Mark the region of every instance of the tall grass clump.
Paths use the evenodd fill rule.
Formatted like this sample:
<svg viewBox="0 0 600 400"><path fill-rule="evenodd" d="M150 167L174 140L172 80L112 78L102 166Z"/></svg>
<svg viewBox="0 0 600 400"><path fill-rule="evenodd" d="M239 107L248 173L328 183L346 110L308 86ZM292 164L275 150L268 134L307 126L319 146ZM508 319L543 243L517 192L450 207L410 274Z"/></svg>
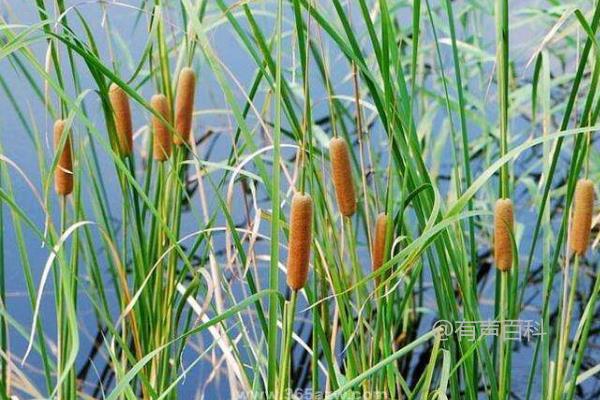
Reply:
<svg viewBox="0 0 600 400"><path fill-rule="evenodd" d="M330 0L76 2L7 0L0 16L0 398L101 399L412 399L596 399L600 380L600 320L595 185L600 174L598 138L600 108L599 1L470 1Z"/></svg>

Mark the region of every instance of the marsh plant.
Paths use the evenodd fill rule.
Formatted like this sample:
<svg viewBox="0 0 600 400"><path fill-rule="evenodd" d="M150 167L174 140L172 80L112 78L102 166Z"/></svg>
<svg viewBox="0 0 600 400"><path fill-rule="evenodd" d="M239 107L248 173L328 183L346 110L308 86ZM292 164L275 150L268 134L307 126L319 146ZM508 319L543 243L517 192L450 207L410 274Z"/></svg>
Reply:
<svg viewBox="0 0 600 400"><path fill-rule="evenodd" d="M564 399L600 397L600 327L596 192L600 167L597 138L600 109L600 1L456 0L130 0L126 1L0 0L0 398L115 399L309 398L456 399ZM536 326L535 335L519 326Z"/></svg>

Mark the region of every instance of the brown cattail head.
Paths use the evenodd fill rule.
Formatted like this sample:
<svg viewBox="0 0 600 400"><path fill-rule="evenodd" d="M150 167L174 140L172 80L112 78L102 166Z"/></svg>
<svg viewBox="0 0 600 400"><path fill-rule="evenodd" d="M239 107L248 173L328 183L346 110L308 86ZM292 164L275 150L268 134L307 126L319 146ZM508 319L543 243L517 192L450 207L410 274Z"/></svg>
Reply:
<svg viewBox="0 0 600 400"><path fill-rule="evenodd" d="M133 142L131 111L128 97L125 91L116 84L114 83L110 85L109 93L109 97L113 112L118 140L119 151L122 157L129 156L132 152L132 140Z"/></svg>
<svg viewBox="0 0 600 400"><path fill-rule="evenodd" d="M506 271L510 269L512 265L513 254L511 237L513 230L513 205L511 199L500 199L496 201L495 212L495 227L494 244L496 267L502 271Z"/></svg>
<svg viewBox="0 0 600 400"><path fill-rule="evenodd" d="M332 176L339 208L343 216L350 217L356 212L356 198L355 191L352 179L352 172L349 151L346 141L342 138L333 138L330 142L329 146L332 172Z"/></svg>
<svg viewBox="0 0 600 400"><path fill-rule="evenodd" d="M372 249L372 266L373 272L380 268L384 261L385 255L386 237L388 218L385 213L380 213L376 219L375 228L375 232Z"/></svg>
<svg viewBox="0 0 600 400"><path fill-rule="evenodd" d="M63 135L67 135L66 139L59 156L55 171L55 189L57 193L62 196L66 196L72 193L73 189L73 176L72 153L71 139L68 132L64 131L65 124L65 120L57 120L54 125L54 143L55 151L60 151L59 146L61 142Z"/></svg>
<svg viewBox="0 0 600 400"><path fill-rule="evenodd" d="M570 242L570 247L573 252L579 255L583 255L587 249L590 237L594 200L594 187L592 181L588 179L580 179L577 183L574 198L574 210L571 223Z"/></svg>
<svg viewBox="0 0 600 400"><path fill-rule="evenodd" d="M179 75L177 90L177 96L175 108L175 126L177 134L174 138L174 143L177 145L181 145L188 142L191 130L194 104L194 98L196 77L194 71L190 68L187 67L182 69Z"/></svg>
<svg viewBox="0 0 600 400"><path fill-rule="evenodd" d="M312 226L312 208L313 206L311 197L307 194L296 193L292 198L290 218L290 228L288 252L287 273L287 281L288 285L292 290L297 291L303 288L307 279L310 257L311 248Z"/></svg>
<svg viewBox="0 0 600 400"><path fill-rule="evenodd" d="M159 118L154 115L152 117L152 125L154 133L153 154L154 159L158 161L165 161L170 157L171 151L171 137L168 126L162 122ZM170 121L170 112L167 98L161 94L157 94L152 97L151 104L152 109L163 117L166 121Z"/></svg>

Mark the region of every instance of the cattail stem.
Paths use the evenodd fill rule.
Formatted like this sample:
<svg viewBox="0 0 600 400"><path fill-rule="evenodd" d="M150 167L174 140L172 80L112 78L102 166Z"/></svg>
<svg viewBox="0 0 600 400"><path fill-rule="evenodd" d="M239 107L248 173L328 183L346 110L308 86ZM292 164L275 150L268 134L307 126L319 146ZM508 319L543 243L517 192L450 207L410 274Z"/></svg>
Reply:
<svg viewBox="0 0 600 400"><path fill-rule="evenodd" d="M133 140L133 134L131 114L129 99L125 91L115 83L110 85L109 93L109 97L114 117L118 141L118 145L121 156L125 157L132 154Z"/></svg>
<svg viewBox="0 0 600 400"><path fill-rule="evenodd" d="M76 301L74 295L77 282L77 265L67 260L63 260L65 267L68 263L70 267L67 274L63 268L56 268L54 274L54 283L57 288L56 293L57 341L57 374L64 377L63 382L57 387L57 398L71 398L76 398L76 383L75 372L73 368L68 368L67 362L69 353L75 332L71 329L69 324L62 323L68 320L65 304ZM67 197L62 195L59 199L60 206L59 217L59 228L62 235L69 227L69 219L67 211ZM71 297L66 297L67 293L71 293ZM59 392L62 397L58 397Z"/></svg>
<svg viewBox="0 0 600 400"><path fill-rule="evenodd" d="M509 390L509 383L510 359L508 356L509 347L508 347L505 339L506 331L506 321L509 317L509 309L510 309L508 296L510 275L506 273L500 273L500 297L499 314L498 318L500 322L501 330L499 335L498 346L499 350L498 365L499 376L498 380L499 384L499 398L504 400ZM498 269L501 271L506 271Z"/></svg>
<svg viewBox="0 0 600 400"><path fill-rule="evenodd" d="M290 218L290 227L287 270L287 281L288 285L294 292L302 289L306 283L308 272L310 258L312 231L312 208L313 206L311 197L307 194L295 193L292 199Z"/></svg>
<svg viewBox="0 0 600 400"><path fill-rule="evenodd" d="M66 196L72 193L73 189L73 175L72 152L71 138L68 132L65 132L65 120L57 120L54 125L54 143L55 151L60 151L57 164L55 170L55 191L62 196ZM66 135L62 149L58 148L63 140L63 135Z"/></svg>
<svg viewBox="0 0 600 400"><path fill-rule="evenodd" d="M286 390L289 386L290 378L290 355L292 347L292 340L294 320L298 291L292 290L290 301L286 303L284 311L284 323L283 327L284 333L284 339L282 343L282 355L281 353L282 361L280 367L279 385L277 393L277 399L286 399Z"/></svg>
<svg viewBox="0 0 600 400"><path fill-rule="evenodd" d="M593 182L588 179L580 179L577 183L574 196L574 209L571 226L570 237L570 248L575 254L582 255L587 251L590 236L594 202L594 189Z"/></svg>
<svg viewBox="0 0 600 400"><path fill-rule="evenodd" d="M155 115L152 115L152 125L154 133L153 154L153 158L157 161L165 161L171 156L171 137L168 126ZM170 112L167 98L162 94L157 94L152 97L151 102L151 106L153 110L162 116L167 122L170 121Z"/></svg>
<svg viewBox="0 0 600 400"><path fill-rule="evenodd" d="M495 223L494 246L496 267L501 271L506 271L510 269L512 265L513 254L511 237L513 230L513 207L511 199L500 199L496 201L495 212Z"/></svg>
<svg viewBox="0 0 600 400"><path fill-rule="evenodd" d="M65 327L66 325L61 322L65 319L64 312L63 301L64 292L63 288L64 284L61 275L65 272L60 268L56 268L54 271L54 277L55 285L59 288L56 292L56 308L57 338L57 353L57 372L61 375L64 371L64 349L66 346L66 336ZM59 221L60 233L63 234L67 226L67 201L66 197L62 197L59 199L60 207L60 213ZM57 392L59 398L64 398L68 389L65 379L64 384L58 385Z"/></svg>
<svg viewBox="0 0 600 400"><path fill-rule="evenodd" d="M348 146L346 142L343 138L336 137L331 140L329 145L333 183L335 188L338 205L342 214L347 217L351 217L356 212L356 199L355 190L352 179L352 171Z"/></svg>
<svg viewBox="0 0 600 400"><path fill-rule="evenodd" d="M596 322L594 318L586 318L579 341L573 341L571 348L571 353L575 359L574 364L574 371L579 371L585 355L588 350L587 345L591 326ZM598 295L600 292L600 276L596 276L595 283L591 291L591 295L587 302L585 309L591 309L596 303ZM561 393L567 393L567 399L574 399L574 392L577 386L577 379L570 379L568 387ZM578 262L577 257L575 262Z"/></svg>
<svg viewBox="0 0 600 400"><path fill-rule="evenodd" d="M560 328L557 334L558 349L557 351L556 368L553 375L553 385L554 399L561 399L564 394L564 379L571 364L569 353L567 350L569 337L571 329L572 310L577 290L579 272L580 258L578 253L575 253L573 268L573 272L569 286L569 266L568 262L563 270L563 282L560 321ZM569 358L567 365L565 367L565 361Z"/></svg>
<svg viewBox="0 0 600 400"><path fill-rule="evenodd" d="M175 128L177 133L174 137L173 141L175 145L181 145L189 142L190 133L191 131L194 107L194 99L196 78L193 70L187 67L182 69L179 75L177 90L177 95L175 109Z"/></svg>

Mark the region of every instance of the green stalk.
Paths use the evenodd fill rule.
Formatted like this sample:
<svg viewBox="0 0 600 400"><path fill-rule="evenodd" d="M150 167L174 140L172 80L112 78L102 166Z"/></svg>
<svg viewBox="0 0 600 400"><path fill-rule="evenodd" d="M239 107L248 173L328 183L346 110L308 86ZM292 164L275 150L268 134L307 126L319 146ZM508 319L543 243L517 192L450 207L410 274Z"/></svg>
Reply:
<svg viewBox="0 0 600 400"><path fill-rule="evenodd" d="M564 282L565 288L564 294L567 293L567 287L569 287L568 294L568 298L563 297L562 323L559 336L558 335L559 344L557 354L557 361L555 375L555 384L553 385L555 389L554 399L559 400L563 397L564 385L564 379L566 375L565 371L569 366L564 364L568 357L567 351L571 325L572 310L577 289L577 285L579 272L579 263L580 265L579 255L575 254L573 269L570 285L568 285L566 277Z"/></svg>
<svg viewBox="0 0 600 400"><path fill-rule="evenodd" d="M269 289L276 292L279 288L279 272L278 268L279 256L280 191L281 130L282 84L282 46L283 0L278 0L276 23L276 51L277 57L275 78L276 78L273 142L273 161L271 185L271 196L272 212L269 280ZM276 295L272 294L269 299L269 326L267 338L268 358L267 381L267 393L275 395L276 386L277 366L277 329L278 307Z"/></svg>
<svg viewBox="0 0 600 400"><path fill-rule="evenodd" d="M175 235L179 236L181 223L181 196L185 183L182 181L183 177L183 162L186 154L184 146L176 146L174 150L173 159L175 168L171 173L169 181L169 188L166 193L172 193L171 201L167 203L166 215L168 215L170 209L172 213L169 219L173 225L172 229ZM178 329L174 324L172 313L172 306L175 302L176 296L176 292L175 287L179 280L176 274L177 270L178 254L172 251L169 256L166 276L167 284L164 306L164 313L165 317L163 323L167 330L164 336L164 341L170 340L172 334L171 329ZM165 371L173 371L168 365L170 354L170 349L167 349L167 357L164 358L164 367ZM165 374L165 380L164 385L167 386L169 382L167 378L173 374L173 372ZM176 243L171 244L176 246Z"/></svg>
<svg viewBox="0 0 600 400"><path fill-rule="evenodd" d="M569 360L569 366L571 363L571 359L575 353L574 347L578 345L578 350L577 352L570 383L568 386L567 400L573 399L577 382L578 374L587 348L587 344L590 331L594 318L593 318L595 306L600 290L600 275L597 274L591 297L589 300L583 315L588 315L584 323L583 331L580 339L578 343L573 343L573 348Z"/></svg>
<svg viewBox="0 0 600 400"><path fill-rule="evenodd" d="M509 41L508 0L496 0L495 5L496 29L496 63L498 95L500 146L500 158L508 152L508 113L509 103L508 99L509 85ZM504 328L498 342L499 354L499 367L498 371L500 375L499 386L499 400L505 400L510 392L508 375L510 371L507 359L511 344L504 340ZM497 271L500 276L500 303L498 307L500 311L500 322L503 327L508 314L508 273ZM500 169L499 199L510 198L509 175L509 164L504 164Z"/></svg>
<svg viewBox="0 0 600 400"><path fill-rule="evenodd" d="M292 366L290 365L292 348L292 339L294 323L294 317L296 306L298 292L292 289L290 301L286 303L284 315L283 330L283 335L284 339L282 343L282 348L280 370L278 381L279 381L278 394L278 399L282 400L287 398L285 393L290 393L286 390L291 389L289 385L291 382L291 370Z"/></svg>
<svg viewBox="0 0 600 400"><path fill-rule="evenodd" d="M504 156L508 150L508 112L509 104L508 99L509 81L509 33L508 10L508 0L496 0L496 9L495 13L496 17L496 27L497 63L496 67L497 71L498 92L500 121L500 156ZM500 168L500 198L509 198L509 166L505 164Z"/></svg>
<svg viewBox="0 0 600 400"><path fill-rule="evenodd" d="M159 213L159 215L153 218L151 231L152 263L149 267L156 263L165 248L164 237L164 232L162 228L158 226L157 219L163 222L167 221L167 208L166 204L168 197L168 190L166 190L165 166L165 162L159 162L158 165L155 194L155 206ZM165 265L167 261L162 259L158 264L154 273L154 291L144 290L153 305L153 315L156 321L154 325L150 327L149 332L152 338L153 348L159 348L163 345L164 341L163 333L165 328L165 319L164 308L167 301L163 296L154 296L153 293L164 293ZM152 383L153 389L159 391L160 389L162 362L165 356L166 350L162 350L160 356L153 360L150 377Z"/></svg>
<svg viewBox="0 0 600 400"><path fill-rule="evenodd" d="M7 309L6 302L5 267L4 238L4 233L0 237L0 309L5 310ZM9 398L9 388L8 384L9 370L8 371L9 366L7 361L4 357L0 357L0 398ZM3 312L0 316L0 349L4 355L10 355L8 345L8 325ZM4 203L0 198L0 229L4 229ZM2 175L0 173L0 187L2 187L3 179ZM3 166L0 166L0 172L3 172Z"/></svg>
<svg viewBox="0 0 600 400"><path fill-rule="evenodd" d="M505 327L506 320L510 318L509 295L508 291L509 287L509 271L498 271L497 272L500 276L500 314L499 318L502 328L499 339L499 367L498 369L500 378L499 381L499 399L502 400L507 399L510 393L510 361L509 354L511 350L510 341L505 340Z"/></svg>
<svg viewBox="0 0 600 400"><path fill-rule="evenodd" d="M57 373L58 377L62 377L67 372L66 378L63 382L58 382L59 385L57 389L58 398L74 398L75 392L74 372L72 367L67 371L67 359L71 333L69 328L66 304L69 300L65 298L67 292L65 286L67 282L63 276L67 273L61 269L60 265L54 269L58 270L57 275L57 288L56 292L57 302L57 324L58 328L57 351L58 358ZM60 196L60 232L64 233L67 227L67 196Z"/></svg>

